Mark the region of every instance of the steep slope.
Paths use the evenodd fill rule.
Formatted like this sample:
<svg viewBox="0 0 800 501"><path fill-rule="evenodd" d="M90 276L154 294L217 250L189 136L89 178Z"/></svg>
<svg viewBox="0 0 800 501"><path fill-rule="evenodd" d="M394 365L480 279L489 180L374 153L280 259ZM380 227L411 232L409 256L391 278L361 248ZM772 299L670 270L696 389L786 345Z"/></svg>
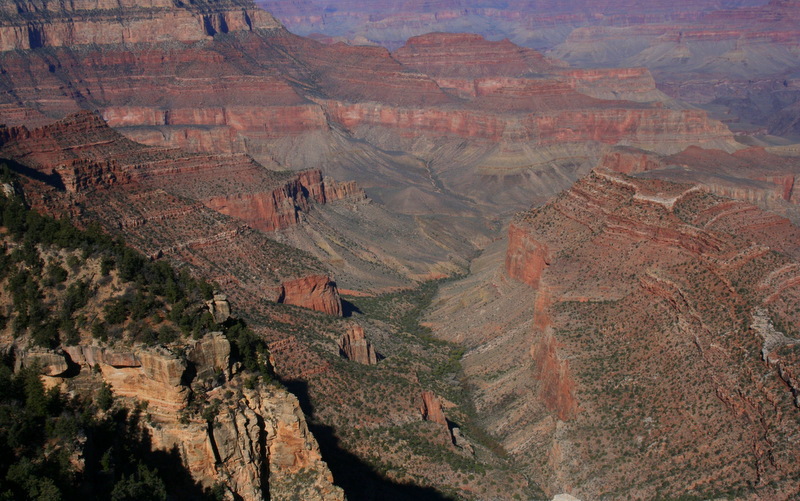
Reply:
<svg viewBox="0 0 800 501"><path fill-rule="evenodd" d="M110 129L95 115L84 112L39 129L4 129L6 139L2 146L3 157L23 163L32 177L41 181L37 191L31 191L35 205L57 214L66 209L78 217L101 222L108 231L123 231L127 240L147 255L155 258L163 256L191 263L209 279L224 283L237 282L239 289L234 295L248 291L242 300L254 293L273 300L286 299L284 289L299 278L312 278L322 284L330 282L322 267L308 255L273 242L244 223L226 215L238 213L213 197L215 186L224 196L225 179L213 184L201 182L202 178L215 177L222 171L244 182L249 175L259 200L261 212L248 214L255 227L273 229L297 223L298 211L309 204L305 191L322 198L324 192L319 173L288 174L268 171L245 156L219 158L182 153L176 150L147 148L124 138ZM313 307L333 313L342 311L335 286L330 295ZM277 267L269 263L277 260L295 263L290 266ZM229 263L228 273L221 273L221 263ZM187 193L197 195L198 202L185 197ZM243 272L246 268L260 270L258 274ZM174 182L177 175L182 177L182 183Z"/></svg>
<svg viewBox="0 0 800 501"><path fill-rule="evenodd" d="M545 206L520 215L511 223L507 252L496 251L475 263L477 274L470 284L454 284L441 293L428 320L438 336L462 342L467 349L462 362L487 428L553 493L569 491L583 499L615 497L738 496L748 499L790 499L796 496L796 449L792 444L800 432L793 379L798 319L793 308L798 296L793 277L800 248L800 233L789 221L746 204L719 198L696 186L633 178L597 169ZM450 313L455 304L468 304L471 314L454 323Z"/></svg>

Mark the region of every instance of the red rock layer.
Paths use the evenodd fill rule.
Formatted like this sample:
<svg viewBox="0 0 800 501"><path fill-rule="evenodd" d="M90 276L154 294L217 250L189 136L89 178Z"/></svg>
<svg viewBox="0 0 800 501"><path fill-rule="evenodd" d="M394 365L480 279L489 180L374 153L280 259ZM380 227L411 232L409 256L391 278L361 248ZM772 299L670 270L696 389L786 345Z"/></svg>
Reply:
<svg viewBox="0 0 800 501"><path fill-rule="evenodd" d="M544 332L532 348L531 357L534 364L534 377L542 383L541 397L547 409L555 412L560 420L566 421L573 417L577 410L577 401L575 397L575 384L570 373L569 362L560 358L557 352L558 344L550 330Z"/></svg>
<svg viewBox="0 0 800 501"><path fill-rule="evenodd" d="M178 145L202 152L248 153L267 165L277 158L290 168L325 167L320 159L308 164L334 129L344 126L352 135L369 137L378 148L394 152L396 138L449 137L481 142L532 143L526 147L558 145L568 142L625 143L674 153L688 144L725 144L732 149L731 134L719 124L708 121L703 112L666 110L654 105L613 100L609 85L622 74L549 71L554 65L538 53L506 42L489 42L480 37L463 35L432 35L416 39L398 54L417 54L405 65L383 48L322 44L290 34L281 28L259 29L260 23L253 21L253 29L231 22L227 29L236 36L205 38L195 44L157 38L150 44L67 45L28 52L7 51L0 53L0 64L4 69L5 103L35 103L50 116L61 116L80 108L96 109L112 126L121 128L128 136L152 145ZM464 82L451 82L475 99L470 104L441 89L448 84L419 71L412 61L420 57L430 62L430 72L443 78L464 78L447 74L445 68L468 68ZM250 12L244 1L218 4L200 14L192 6L179 11L222 29L222 21L202 17L217 12ZM625 78L625 96L646 95L654 91L645 73L632 71ZM97 18L97 30L114 30L138 19L133 10L130 18ZM167 8L149 11L148 18L162 20L176 14ZM593 85L602 88L589 96L583 94Z"/></svg>
<svg viewBox="0 0 800 501"><path fill-rule="evenodd" d="M338 316L342 316L342 304L335 283L331 281L330 277L322 275L311 275L282 283L282 289L278 302L302 307Z"/></svg>
<svg viewBox="0 0 800 501"><path fill-rule="evenodd" d="M295 177L279 187L271 191L261 192L228 194L207 199L203 202L211 208L221 213L243 220L253 227L265 231L274 231L298 224L300 211L309 210L310 202L325 203L326 200L322 175L319 170L299 172Z"/></svg>
<svg viewBox="0 0 800 501"><path fill-rule="evenodd" d="M554 110L520 116L508 116L487 111L431 109L405 109L362 104L345 104L337 102L328 102L329 112L332 118L346 127L354 130L362 126L377 126L389 128L404 137L439 136L456 136L493 141L530 141L536 145L543 146L594 141L607 144L615 144L623 141L666 152L680 151L688 144L716 144L731 137L722 124L709 121L704 111L694 110L672 110L663 108L635 109L607 108L607 103L595 109L581 110Z"/></svg>
<svg viewBox="0 0 800 501"><path fill-rule="evenodd" d="M422 402L420 408L423 420L436 423L446 427L448 426L446 418L442 408L440 400L436 397L434 393L430 391L423 391L421 396L422 398Z"/></svg>
<svg viewBox="0 0 800 501"><path fill-rule="evenodd" d="M55 123L31 130L24 127L0 128L0 153L9 158L25 158L26 163L63 184L67 191L75 194L116 185L135 183L161 186L168 184L173 192L199 200L209 208L244 221L252 227L265 231L284 229L298 223L300 212L309 210L312 203L325 204L330 196L332 200L365 198L364 192L353 182L339 183L332 180L324 181L320 170L303 171L295 174L268 171L244 155L216 156L189 154L173 149L144 148L112 132L97 115L87 112L81 112ZM123 224L127 227L145 223L143 219L130 219Z"/></svg>
<svg viewBox="0 0 800 501"><path fill-rule="evenodd" d="M629 175L655 169L663 166L659 159L653 155L640 150L626 149L615 149L615 150L605 153L599 165L611 171Z"/></svg>
<svg viewBox="0 0 800 501"><path fill-rule="evenodd" d="M489 41L479 35L464 33L460 34L444 33L431 33L409 38L405 45L392 53L392 57L404 65L437 79L446 78L467 78L472 79L502 76L514 77L532 73L541 73L551 70L559 64L555 61L547 60L542 54L534 50L515 45L507 39L497 42Z"/></svg>
<svg viewBox="0 0 800 501"><path fill-rule="evenodd" d="M333 202L341 200L349 200L354 201L365 200L367 197L363 189L354 181L344 182L338 182L332 179L327 178L324 180L325 190L325 198L327 202Z"/></svg>

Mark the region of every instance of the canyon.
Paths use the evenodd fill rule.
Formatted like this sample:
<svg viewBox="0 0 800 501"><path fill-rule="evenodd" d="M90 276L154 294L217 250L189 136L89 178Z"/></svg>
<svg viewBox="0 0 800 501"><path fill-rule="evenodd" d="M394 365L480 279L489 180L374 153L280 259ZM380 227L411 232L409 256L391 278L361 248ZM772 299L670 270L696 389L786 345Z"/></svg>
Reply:
<svg viewBox="0 0 800 501"><path fill-rule="evenodd" d="M651 2L632 4L623 0L591 5L581 1L559 2L535 1L505 3L489 2L479 5L448 1L362 6L348 2L328 2L324 6L311 1L289 5L264 0L260 3L295 33L315 36L322 41L382 45L393 51L402 46L407 39L430 32L477 32L491 40L507 39L518 45L535 49L579 67L604 68L646 67L652 72L660 90L672 97L703 107L715 118L725 121L735 132L749 135L766 131L776 136L797 135L796 118L797 104L798 32L792 20L798 15L796 2L776 0L709 2Z"/></svg>
<svg viewBox="0 0 800 501"><path fill-rule="evenodd" d="M191 322L164 311L141 321L169 320L184 338L108 342L82 324L75 340L58 331L56 346L34 348L35 329L18 336L8 277L0 295L3 353L16 354L19 370L40 366L45 385L75 392L107 385L119 406L144 410L144 427L154 451L176 450L192 481L236 499L550 499L568 493L582 499L676 498L787 499L797 498L798 378L797 354L800 244L794 97L798 34L789 19L796 6L787 1L631 2L512 2L499 6L448 1L369 6L348 2L262 2L272 14L245 0L42 2L15 0L0 13L0 154L14 180L4 181L4 195L23 197L25 205L141 252L147 265L172 264L179 276L205 280L208 294L191 305L192 315L210 327L189 336ZM86 251L83 279L98 285L91 318L111 317L116 294L133 295L121 279L125 253L108 276L99 257ZM283 23L323 32L308 38L290 33ZM48 265L69 259L39 244ZM6 247L16 256L28 247L9 237ZM251 334L261 348L241 349L237 343Z"/></svg>
<svg viewBox="0 0 800 501"><path fill-rule="evenodd" d="M55 9L40 27L39 46L32 50L24 40L9 37L7 50L0 52L0 64L5 72L2 116L7 125L42 125L31 119L58 119L82 109L97 111L108 124L132 140L153 146L180 147L196 153L247 154L269 169L320 169L325 177L358 183L371 197L397 213L418 215L418 205L431 205L422 210L472 218L487 209L518 210L528 205L531 191L544 198L566 187L589 169L603 146L622 144L673 154L692 144L732 151L738 147L728 129L699 110L677 106L655 88L655 82L645 73L606 70L605 74L567 70L563 63L507 42L491 42L477 36L437 34L416 38L393 53L379 47L327 45L293 35L267 14L246 3L214 2L213 8L142 6L123 23L111 14L110 6L99 6L92 21L101 33L129 29L135 19L172 15L194 19L196 30L180 29L174 40L109 37L105 44L79 38L63 41L60 32L79 33L75 24L87 11L77 3L69 10ZM28 19L22 14L5 18L7 29L24 30ZM608 91L609 81L626 80L626 92ZM503 187L516 183L524 192L510 196ZM227 30L210 28L208 18L221 20ZM442 73L442 67L461 68L459 76ZM39 116L19 112L20 108L37 110ZM447 46L460 46L461 50L441 52ZM439 60L438 67L424 61Z"/></svg>

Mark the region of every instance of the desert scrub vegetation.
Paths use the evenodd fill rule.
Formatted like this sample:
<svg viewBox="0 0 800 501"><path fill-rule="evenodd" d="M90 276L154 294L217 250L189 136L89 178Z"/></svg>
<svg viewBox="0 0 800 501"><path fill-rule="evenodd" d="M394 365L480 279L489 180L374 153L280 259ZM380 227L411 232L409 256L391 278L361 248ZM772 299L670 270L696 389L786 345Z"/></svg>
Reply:
<svg viewBox="0 0 800 501"><path fill-rule="evenodd" d="M0 328L10 328L14 337L28 334L33 344L47 348L80 343L82 334L109 343L169 344L191 336L199 338L211 331L222 331L232 343L233 356L241 360L245 368L271 379L266 343L242 319L230 319L222 324L216 324L205 303L213 298L216 285L191 275L186 268L177 270L165 260L152 260L126 245L123 239L110 236L96 224L89 224L85 230L77 229L65 216L58 219L31 210L19 193L16 178L5 165L0 170L0 178L5 185L12 187L13 194L0 195L1 240L0 257L0 283L10 299L5 307L0 307Z"/></svg>

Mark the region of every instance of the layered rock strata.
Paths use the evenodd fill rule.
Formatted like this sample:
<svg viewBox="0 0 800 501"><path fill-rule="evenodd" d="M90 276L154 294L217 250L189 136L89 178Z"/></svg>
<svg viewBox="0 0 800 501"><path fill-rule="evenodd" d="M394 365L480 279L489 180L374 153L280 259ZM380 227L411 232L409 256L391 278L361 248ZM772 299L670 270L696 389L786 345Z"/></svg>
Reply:
<svg viewBox="0 0 800 501"><path fill-rule="evenodd" d="M797 436L795 382L797 316L794 307L798 300L796 275L800 233L788 220L739 201L720 198L701 185L676 184L655 178L659 170L647 171L648 178L636 178L597 169L548 204L517 216L510 227L508 249L491 247L473 266L474 278L445 287L428 319L438 335L467 347L461 365L472 386L475 406L504 447L540 481L549 495L569 491L581 498L674 496L714 491L718 485L741 486L754 482L750 498L792 499L797 492L785 473L795 468L796 454L790 440ZM660 474L682 479L667 485L658 480ZM646 166L648 159L637 153L635 163ZM453 309L464 310L468 311L454 321ZM722 471L717 468L720 458L731 467ZM619 467L603 470L611 462Z"/></svg>
<svg viewBox="0 0 800 501"><path fill-rule="evenodd" d="M705 150L694 146L674 155L664 156L629 148L614 148L606 153L600 163L601 167L617 172L684 182L700 183L716 194L752 203L790 218L795 223L799 222L797 208L798 198L795 192L795 180L800 171L796 156L775 154L761 147L743 149L732 154L717 150Z"/></svg>
<svg viewBox="0 0 800 501"><path fill-rule="evenodd" d="M205 2L202 6L179 4L164 0L138 0L134 2L104 1L82 1L65 3L49 2L39 3L27 0L15 0L4 5L2 22L0 22L0 50L26 50L47 47L72 47L82 45L133 44L172 40L184 42L195 42L204 40L216 34L257 29L274 29L281 26L272 16L248 3L234 0ZM120 22L120 9L124 9L126 22Z"/></svg>
<svg viewBox="0 0 800 501"><path fill-rule="evenodd" d="M293 173L269 171L243 155L217 157L187 153L172 149L144 147L120 136L93 114L81 112L49 125L31 130L24 127L2 129L0 156L24 162L36 178L52 188L65 190L48 195L48 199L62 203L60 207L46 207L56 213L75 211L77 200L91 208L79 216L95 218L112 231L124 231L129 242L151 257L182 257L196 266L214 268L207 277L228 284L233 278L211 264L219 253L224 254L223 260L236 260L239 255L261 273L255 275L248 273L240 278L253 295L236 296L249 301L260 297L341 315L341 305L336 288L331 279L318 275L322 270L310 257L276 244L252 229L275 230L298 224L302 210L309 210L312 204L326 202L326 187L320 171ZM331 192L332 199L362 196L358 187L347 183L334 183ZM235 199L234 191L250 195L245 209L223 204L223 200ZM280 266L278 256L288 254L297 255L284 260L292 265ZM222 319L224 307L221 299L213 311Z"/></svg>
<svg viewBox="0 0 800 501"><path fill-rule="evenodd" d="M562 64L507 42L490 42L478 36L435 34L417 38L393 54L381 48L321 44L290 34L263 14L261 20L251 4L241 1L175 8L135 3L130 19L97 17L96 29L111 33L133 24L143 8L157 33L158 23L175 16L189 16L208 33L196 41L183 40L180 29L173 39L148 43L45 46L24 57L12 49L0 53L5 76L7 124L29 121L17 108L32 102L44 116L60 117L80 109L93 109L131 138L151 145L184 147L200 153L249 154L265 165L279 164L293 170L317 168L341 178L354 179L368 189L398 192L412 187L463 212L466 192L473 212L487 202L498 204L508 177L525 178L519 189L550 194L561 188L546 180L562 177L574 180L586 160L582 143L627 144L672 154L693 143L732 150L737 147L727 129L698 110L672 109L654 87L648 73L638 70L580 72L561 68ZM215 198L208 203L240 216L274 206L269 194L244 193ZM254 217L253 225L271 229L293 215L280 211L279 221ZM420 176L409 165L422 159L432 177ZM22 21L10 15L8 22L24 30ZM404 205L393 197L384 198L397 209ZM251 26L232 20L247 15ZM148 98L158 88L158 100ZM71 18L62 12L54 19ZM25 15L45 23L30 12Z"/></svg>

